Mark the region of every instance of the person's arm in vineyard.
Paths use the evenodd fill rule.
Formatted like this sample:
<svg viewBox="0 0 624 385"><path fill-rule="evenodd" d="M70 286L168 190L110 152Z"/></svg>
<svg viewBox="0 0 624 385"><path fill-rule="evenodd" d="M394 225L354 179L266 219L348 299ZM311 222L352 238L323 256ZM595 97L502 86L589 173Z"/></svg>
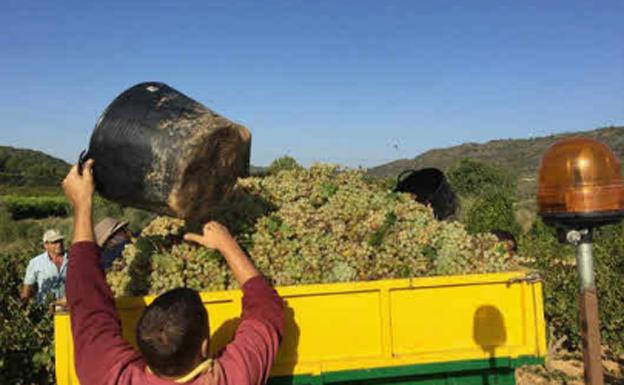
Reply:
<svg viewBox="0 0 624 385"><path fill-rule="evenodd" d="M20 299L25 302L29 301L36 293L36 286L34 285L28 285L24 284L21 288L20 293Z"/></svg>
<svg viewBox="0 0 624 385"><path fill-rule="evenodd" d="M204 226L202 235L194 234L185 234L185 239L199 243L209 248L216 249L222 254L243 292L241 320L233 340L220 354L216 359L217 363L223 371L219 385L230 384L241 384L260 385L266 383L269 377L269 373L275 359L284 330L284 303L277 293L259 272L225 227L216 222L209 222Z"/></svg>
<svg viewBox="0 0 624 385"><path fill-rule="evenodd" d="M100 384L113 383L130 361L141 357L121 336L121 324L116 312L114 298L100 266L100 249L94 241L92 222L93 182L92 169L94 161L88 160L85 165L82 175L78 172L77 165L73 167L63 182L64 192L73 209L74 221L73 238L70 253L66 283L66 294L71 320L71 327L74 344L74 359L76 372L81 384Z"/></svg>
<svg viewBox="0 0 624 385"><path fill-rule="evenodd" d="M37 291L36 282L36 275L34 259L31 259L28 264L22 286L20 292L20 299L25 302L31 299L35 295Z"/></svg>

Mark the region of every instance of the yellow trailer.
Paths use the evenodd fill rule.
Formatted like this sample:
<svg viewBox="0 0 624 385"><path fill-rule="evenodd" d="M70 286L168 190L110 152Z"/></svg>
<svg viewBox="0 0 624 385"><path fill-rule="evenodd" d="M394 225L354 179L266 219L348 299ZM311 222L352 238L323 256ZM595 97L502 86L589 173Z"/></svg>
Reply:
<svg viewBox="0 0 624 385"><path fill-rule="evenodd" d="M524 364L543 363L546 353L546 345L541 284L521 272L477 275L446 276L350 283L307 285L277 288L286 303L286 331L277 360L272 370L271 384L306 384L317 385L334 383L417 384L515 384L514 369ZM212 334L211 351L216 351L227 342L235 330L241 307L241 291L229 291L202 293L201 297L209 313ZM54 316L57 385L78 385L74 370L69 314L59 313ZM142 310L154 297L118 298L117 305L125 338L133 344L135 325Z"/></svg>

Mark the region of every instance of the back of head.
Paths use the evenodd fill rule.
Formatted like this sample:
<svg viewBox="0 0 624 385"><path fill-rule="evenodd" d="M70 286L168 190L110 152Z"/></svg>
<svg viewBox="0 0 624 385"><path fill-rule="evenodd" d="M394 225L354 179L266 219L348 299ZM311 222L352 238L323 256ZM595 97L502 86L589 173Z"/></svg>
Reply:
<svg viewBox="0 0 624 385"><path fill-rule="evenodd" d="M507 245L507 251L512 252L517 252L517 242L514 236L511 232L504 230L496 229L491 231L492 234L495 235L500 242L505 242Z"/></svg>
<svg viewBox="0 0 624 385"><path fill-rule="evenodd" d="M207 314L197 291L185 288L178 288L169 291L156 298L145 310L138 322L136 335L138 346L150 369L157 375L170 376L180 376L192 370L204 339L208 337L208 323Z"/></svg>

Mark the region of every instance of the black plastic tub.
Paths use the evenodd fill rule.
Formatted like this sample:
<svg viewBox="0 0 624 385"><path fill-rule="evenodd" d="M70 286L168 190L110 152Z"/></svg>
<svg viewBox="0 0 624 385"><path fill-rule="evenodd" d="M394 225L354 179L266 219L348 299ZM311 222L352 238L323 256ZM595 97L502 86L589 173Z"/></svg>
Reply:
<svg viewBox="0 0 624 385"><path fill-rule="evenodd" d="M162 83L148 82L136 85L122 93L108 106L99 119L91 138L87 156L95 159L94 174L96 189L102 196L125 205L142 208L158 213L188 219L195 222L205 221L221 199L231 190L237 178L248 174L251 136L246 128L230 121L176 90Z"/></svg>
<svg viewBox="0 0 624 385"><path fill-rule="evenodd" d="M425 168L418 170L405 170L398 176L395 191L409 193L413 195L415 200L426 205L430 204L437 219L443 220L454 214L457 207L457 198L446 178L443 172L435 168Z"/></svg>

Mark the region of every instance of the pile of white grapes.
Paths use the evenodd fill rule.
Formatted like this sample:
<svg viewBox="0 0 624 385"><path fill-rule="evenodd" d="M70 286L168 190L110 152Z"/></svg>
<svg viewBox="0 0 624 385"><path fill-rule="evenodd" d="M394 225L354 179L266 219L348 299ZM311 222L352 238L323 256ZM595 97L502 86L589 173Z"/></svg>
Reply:
<svg viewBox="0 0 624 385"><path fill-rule="evenodd" d="M220 206L213 218L227 226L261 271L276 285L355 281L448 274L462 274L500 271L508 268L509 258L502 245L491 234L469 235L460 223L436 220L430 209L414 201L409 195L390 191L379 182L368 178L361 170L342 170L330 165L316 165L306 169L286 170L273 175L240 179L233 192ZM183 286L205 291L211 291L235 288L236 284L223 259L217 252L183 241L182 236L187 231L198 232L199 228L187 228L182 220L159 216L146 227L135 241L125 247L123 254L107 272L107 278L116 296L157 294L172 288Z"/></svg>

